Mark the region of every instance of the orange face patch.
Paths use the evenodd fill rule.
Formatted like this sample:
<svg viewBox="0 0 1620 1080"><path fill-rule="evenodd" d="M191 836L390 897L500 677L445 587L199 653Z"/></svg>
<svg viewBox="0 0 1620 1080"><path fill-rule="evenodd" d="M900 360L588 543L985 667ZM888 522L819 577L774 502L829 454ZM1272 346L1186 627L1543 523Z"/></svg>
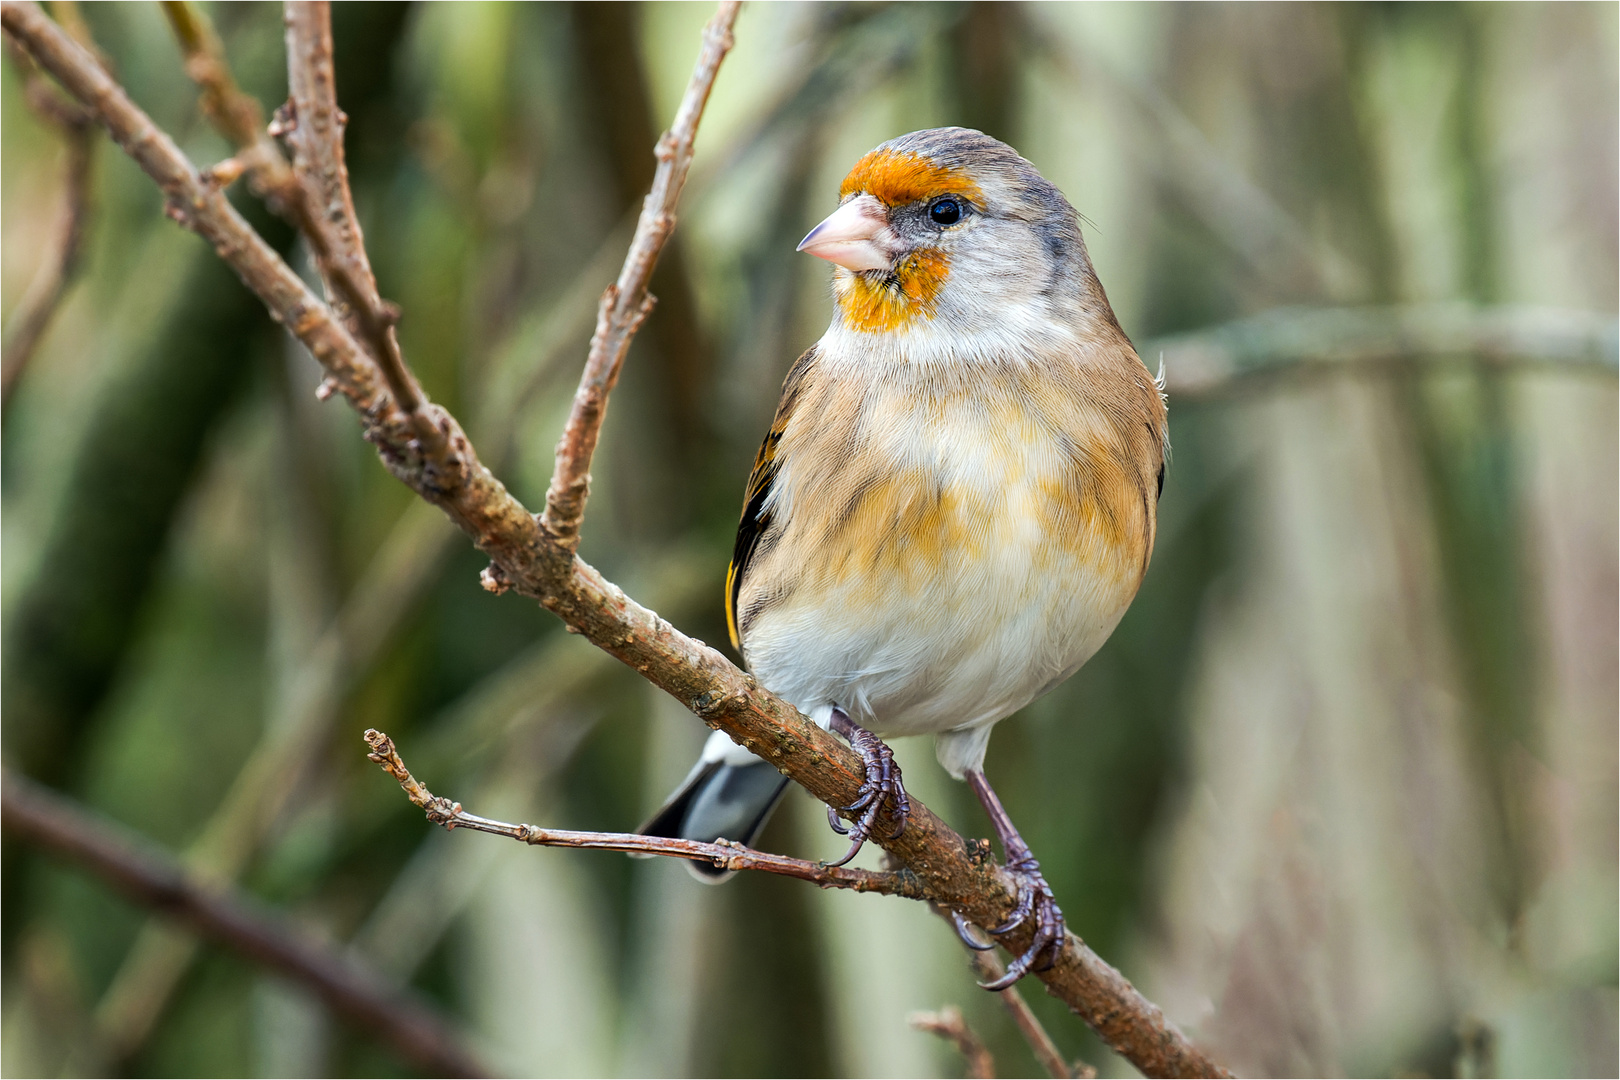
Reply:
<svg viewBox="0 0 1620 1080"><path fill-rule="evenodd" d="M862 157L846 177L840 189L840 199L856 193L869 193L891 207L901 206L943 194L956 194L975 201L982 201L982 190L968 176L964 170L940 165L923 156L911 153L880 149L871 151Z"/></svg>
<svg viewBox="0 0 1620 1080"><path fill-rule="evenodd" d="M949 258L938 249L918 249L901 261L892 276L876 277L866 274L839 275L836 285L839 304L847 325L858 332L879 333L903 330L918 318L933 318L937 310L937 296L949 275Z"/></svg>

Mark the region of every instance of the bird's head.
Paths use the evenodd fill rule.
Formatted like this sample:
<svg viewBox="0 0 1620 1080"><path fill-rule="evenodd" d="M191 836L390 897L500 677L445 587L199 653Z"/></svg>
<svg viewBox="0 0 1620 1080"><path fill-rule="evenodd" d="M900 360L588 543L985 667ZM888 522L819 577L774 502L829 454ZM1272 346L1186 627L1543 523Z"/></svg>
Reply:
<svg viewBox="0 0 1620 1080"><path fill-rule="evenodd" d="M842 183L840 207L806 236L798 249L836 264L834 284L841 318L846 329L868 333L902 333L935 320L964 329L1032 307L1073 311L1092 293L1102 296L1088 262L1075 211L1057 190L1007 144L964 127L916 131L884 143L861 158Z"/></svg>

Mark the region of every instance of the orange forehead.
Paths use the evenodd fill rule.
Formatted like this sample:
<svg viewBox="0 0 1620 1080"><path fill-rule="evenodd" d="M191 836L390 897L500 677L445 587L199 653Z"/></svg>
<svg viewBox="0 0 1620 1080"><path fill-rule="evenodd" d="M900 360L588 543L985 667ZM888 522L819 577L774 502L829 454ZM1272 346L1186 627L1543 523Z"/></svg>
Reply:
<svg viewBox="0 0 1620 1080"><path fill-rule="evenodd" d="M981 199L981 191L963 169L940 165L918 154L879 148L868 153L859 160L840 186L840 198L863 192L874 196L889 206L900 206L942 194L957 194L975 200Z"/></svg>

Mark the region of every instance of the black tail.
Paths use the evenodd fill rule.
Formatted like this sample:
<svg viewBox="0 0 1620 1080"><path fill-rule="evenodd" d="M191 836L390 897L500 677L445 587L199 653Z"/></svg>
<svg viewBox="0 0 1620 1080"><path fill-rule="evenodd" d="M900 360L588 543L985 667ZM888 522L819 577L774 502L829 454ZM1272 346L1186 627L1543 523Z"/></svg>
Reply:
<svg viewBox="0 0 1620 1080"><path fill-rule="evenodd" d="M721 837L752 846L790 782L763 760L737 765L714 761L700 761L673 795L637 832L644 835L712 842ZM699 880L716 884L732 876L707 862L686 860L686 866Z"/></svg>

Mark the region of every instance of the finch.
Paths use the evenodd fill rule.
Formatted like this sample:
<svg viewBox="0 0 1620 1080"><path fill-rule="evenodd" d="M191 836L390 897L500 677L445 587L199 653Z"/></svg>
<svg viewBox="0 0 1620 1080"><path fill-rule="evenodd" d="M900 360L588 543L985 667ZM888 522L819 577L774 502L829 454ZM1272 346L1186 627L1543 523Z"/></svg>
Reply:
<svg viewBox="0 0 1620 1080"><path fill-rule="evenodd" d="M982 771L993 725L1067 679L1103 645L1133 599L1150 562L1167 448L1167 413L1162 391L1121 329L1087 254L1076 212L1060 192L1010 147L977 131L952 127L913 132L883 143L860 159L842 183L838 208L805 237L798 249L832 263L836 312L824 336L794 363L747 486L724 598L731 638L759 682L852 744L868 767L861 795L850 808L851 859L887 809L902 830L909 800L883 737L935 733L938 762L955 778L967 779L990 817L1020 891L1013 917L996 935L1033 918L1036 942L1010 965L998 988L1053 962L1064 938L1063 918L1033 856ZM716 731L684 784L640 831L652 835L752 843L785 789L787 779ZM717 879L726 875L695 861L693 870Z"/></svg>

